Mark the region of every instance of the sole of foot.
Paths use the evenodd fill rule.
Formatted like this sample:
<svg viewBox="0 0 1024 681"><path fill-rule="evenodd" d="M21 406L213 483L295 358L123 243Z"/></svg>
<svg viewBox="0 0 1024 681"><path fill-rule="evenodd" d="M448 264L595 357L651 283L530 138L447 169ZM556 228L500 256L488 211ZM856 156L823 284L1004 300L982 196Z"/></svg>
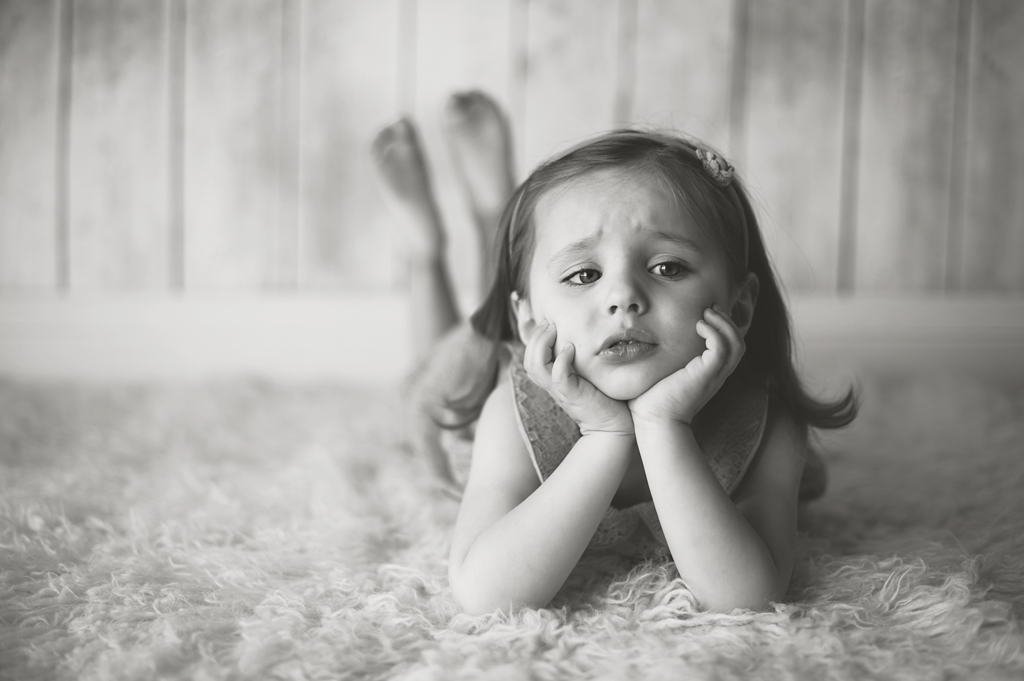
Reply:
<svg viewBox="0 0 1024 681"><path fill-rule="evenodd" d="M455 93L448 101L445 110L446 130L461 180L467 191L474 209L480 215L492 216L498 214L514 189L514 181L510 130L506 118L497 102L485 93L478 91Z"/></svg>
<svg viewBox="0 0 1024 681"><path fill-rule="evenodd" d="M428 167L415 125L407 118L402 118L380 130L370 146L379 187L398 224L401 234L401 246L410 258L428 260L438 258L443 251L445 239L439 212L433 192Z"/></svg>

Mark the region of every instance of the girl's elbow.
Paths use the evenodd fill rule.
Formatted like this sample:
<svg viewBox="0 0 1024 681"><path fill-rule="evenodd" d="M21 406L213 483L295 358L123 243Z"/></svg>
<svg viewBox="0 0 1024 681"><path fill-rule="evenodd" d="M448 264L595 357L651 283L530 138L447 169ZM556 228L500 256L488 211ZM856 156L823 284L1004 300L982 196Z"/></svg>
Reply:
<svg viewBox="0 0 1024 681"><path fill-rule="evenodd" d="M483 598L453 590L456 602L462 612L469 615L475 616L487 614L500 610L497 607L493 607Z"/></svg>
<svg viewBox="0 0 1024 681"><path fill-rule="evenodd" d="M493 612L499 609L493 599L489 598L478 588L473 588L461 580L450 580L453 596L461 611L470 615L481 615Z"/></svg>
<svg viewBox="0 0 1024 681"><path fill-rule="evenodd" d="M453 596L460 609L466 614L475 616L488 614L500 611L508 613L524 607L529 607L533 604L525 603L518 603L513 600L502 596L490 590L482 588L470 588L469 585L452 583ZM538 604L533 607L538 607L543 604Z"/></svg>
<svg viewBox="0 0 1024 681"><path fill-rule="evenodd" d="M764 594L760 593L734 594L719 594L714 597L698 599L703 610L709 612L725 614L740 610L763 612L771 609L771 604L776 600L772 594L768 593Z"/></svg>
<svg viewBox="0 0 1024 681"><path fill-rule="evenodd" d="M546 606L548 601L541 601L510 594L503 584L477 579L472 572L449 565L449 581L454 599L463 612L470 615L482 615L499 611L510 613L523 608L538 608Z"/></svg>
<svg viewBox="0 0 1024 681"><path fill-rule="evenodd" d="M463 612L473 615L482 614L487 611L479 601L478 590L470 587L459 565L452 561L449 565L448 576L453 597L457 604Z"/></svg>
<svg viewBox="0 0 1024 681"><path fill-rule="evenodd" d="M745 610L759 612L767 611L772 609L772 604L780 601L788 589L780 586L779 580L773 575L765 575L760 579L756 579L734 583L723 589L711 590L702 597L698 596L698 600L704 610L719 613L727 613L737 610Z"/></svg>
<svg viewBox="0 0 1024 681"><path fill-rule="evenodd" d="M477 580L472 579L470 575L453 566L449 566L449 581L454 599L461 610L465 613L471 615L481 615L497 611L502 608L500 602L495 593Z"/></svg>

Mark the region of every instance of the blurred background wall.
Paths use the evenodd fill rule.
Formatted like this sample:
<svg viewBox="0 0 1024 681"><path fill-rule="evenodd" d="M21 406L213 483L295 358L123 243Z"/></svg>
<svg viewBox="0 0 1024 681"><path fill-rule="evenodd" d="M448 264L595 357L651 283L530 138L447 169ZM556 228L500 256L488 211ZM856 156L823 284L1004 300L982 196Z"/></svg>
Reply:
<svg viewBox="0 0 1024 681"><path fill-rule="evenodd" d="M513 125L520 178L541 159L593 133L623 125L669 126L697 135L724 151L751 186L769 248L791 297L818 299L1024 299L1024 1L997 0L0 0L0 309L9 339L33 324L33 302L64 300L61 315L84 294L92 304L134 296L241 293L249 298L324 295L363 301L402 293L404 282L386 211L374 188L367 146L376 130L405 112L414 115L421 128L452 237L451 257L457 287L472 302L477 274L467 206L456 187L439 117L446 97L456 89L483 88L504 105Z"/></svg>

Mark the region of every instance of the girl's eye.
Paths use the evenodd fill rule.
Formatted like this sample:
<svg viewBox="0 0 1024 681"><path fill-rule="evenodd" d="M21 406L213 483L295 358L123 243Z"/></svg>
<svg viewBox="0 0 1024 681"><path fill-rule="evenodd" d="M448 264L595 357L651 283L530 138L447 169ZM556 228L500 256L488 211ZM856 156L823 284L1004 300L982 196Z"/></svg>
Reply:
<svg viewBox="0 0 1024 681"><path fill-rule="evenodd" d="M578 286L592 283L600 279L601 273L594 269L584 268L575 271L563 280L563 282Z"/></svg>
<svg viewBox="0 0 1024 681"><path fill-rule="evenodd" d="M684 270L683 266L678 263L670 261L655 264L651 269L653 273L659 276L668 278L677 277L683 274Z"/></svg>

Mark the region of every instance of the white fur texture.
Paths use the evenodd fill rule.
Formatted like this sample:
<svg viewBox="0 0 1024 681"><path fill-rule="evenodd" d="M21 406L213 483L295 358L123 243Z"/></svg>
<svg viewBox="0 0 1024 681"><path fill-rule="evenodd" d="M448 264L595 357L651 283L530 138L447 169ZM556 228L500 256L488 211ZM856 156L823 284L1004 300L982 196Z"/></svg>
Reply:
<svg viewBox="0 0 1024 681"><path fill-rule="evenodd" d="M701 614L669 564L584 563L551 608L479 617L460 615L446 585L446 554L456 503L435 490L426 466L401 447L396 394L330 386L297 389L244 381L188 387L108 387L0 382L0 679L409 679L864 679L1019 679L1024 677L1024 391L948 376L866 380L862 415L854 427L824 440L831 477L829 493L804 512L799 568L786 602L767 613Z"/></svg>

